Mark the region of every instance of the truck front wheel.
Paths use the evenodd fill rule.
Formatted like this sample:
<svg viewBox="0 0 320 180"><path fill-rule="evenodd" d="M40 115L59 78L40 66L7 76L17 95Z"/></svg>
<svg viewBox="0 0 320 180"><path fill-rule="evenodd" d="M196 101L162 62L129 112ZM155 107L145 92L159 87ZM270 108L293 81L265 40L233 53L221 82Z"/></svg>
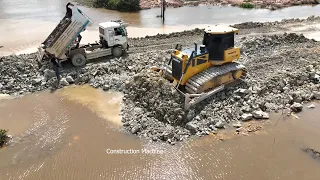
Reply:
<svg viewBox="0 0 320 180"><path fill-rule="evenodd" d="M76 54L72 56L71 60L72 64L76 67L80 67L85 65L86 63L86 58L81 54Z"/></svg>
<svg viewBox="0 0 320 180"><path fill-rule="evenodd" d="M123 52L122 48L118 46L114 47L112 49L112 55L118 58L122 56Z"/></svg>

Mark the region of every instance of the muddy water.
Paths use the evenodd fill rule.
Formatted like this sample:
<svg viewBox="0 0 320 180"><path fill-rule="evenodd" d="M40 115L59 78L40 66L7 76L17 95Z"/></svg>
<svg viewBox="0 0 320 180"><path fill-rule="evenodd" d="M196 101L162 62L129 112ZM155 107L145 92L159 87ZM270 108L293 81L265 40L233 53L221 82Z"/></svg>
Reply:
<svg viewBox="0 0 320 180"><path fill-rule="evenodd" d="M154 35L158 33L166 33L188 29L192 29L196 27L201 28L213 23L224 24L230 24L248 21L271 21L280 20L284 18L305 18L312 15L320 15L320 6L314 6L292 7L276 11L271 11L262 9L254 10L247 10L235 7L200 6L196 7L168 8L166 11L166 20L164 25L160 19L155 17L161 12L159 8L141 11L138 13L123 13L102 9L89 8L80 6L80 8L93 20L95 24L87 29L83 34L83 43L93 42L98 39L97 23L118 19L122 19L130 23L130 27L128 29L130 37L150 35ZM47 0L43 1L33 0L2 0L0 3L0 46L5 46L0 49L0 55L7 55L13 53L27 53L35 51L37 46L44 40L64 15L65 13L65 6L68 0Z"/></svg>
<svg viewBox="0 0 320 180"><path fill-rule="evenodd" d="M302 151L301 147L309 147L320 151L320 144L318 140L320 124L320 115L318 110L320 103L316 103L316 109L307 109L296 118L277 115L272 116L273 121L253 122L245 125L244 133L236 134L234 128L215 135L193 139L183 144L178 144L174 146L150 143L146 142L126 133L119 127L114 119L121 105L119 101L121 94L112 92L107 93L84 86L76 89L72 87L52 93L44 92L33 95L29 95L19 99L0 101L0 122L1 128L8 128L10 133L15 135L11 146L0 149L0 179L57 179L61 180L78 179L205 179L251 179L318 180L320 176L319 168L320 164ZM248 133L249 126L263 128L254 133Z"/></svg>

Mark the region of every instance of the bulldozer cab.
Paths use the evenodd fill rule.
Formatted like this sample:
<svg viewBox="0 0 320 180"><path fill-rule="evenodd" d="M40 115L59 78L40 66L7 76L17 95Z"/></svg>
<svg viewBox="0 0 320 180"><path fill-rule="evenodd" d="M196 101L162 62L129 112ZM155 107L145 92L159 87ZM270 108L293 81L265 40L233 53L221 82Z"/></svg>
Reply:
<svg viewBox="0 0 320 180"><path fill-rule="evenodd" d="M203 44L206 48L209 53L209 60L212 61L220 61L225 59L224 54L225 56L225 51L229 49L234 47L234 34L238 34L238 29L230 27L216 25L214 26L209 26L209 27L205 29L203 40Z"/></svg>

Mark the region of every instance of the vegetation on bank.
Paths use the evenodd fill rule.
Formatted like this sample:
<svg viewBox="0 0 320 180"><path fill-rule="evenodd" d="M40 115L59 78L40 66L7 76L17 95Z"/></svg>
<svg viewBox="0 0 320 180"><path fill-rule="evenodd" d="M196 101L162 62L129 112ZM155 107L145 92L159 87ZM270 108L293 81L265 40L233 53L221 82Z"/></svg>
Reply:
<svg viewBox="0 0 320 180"><path fill-rule="evenodd" d="M250 9L254 8L254 5L250 3L246 2L247 3L241 3L240 6L241 8L245 8Z"/></svg>
<svg viewBox="0 0 320 180"><path fill-rule="evenodd" d="M140 0L94 0L93 2L93 6L97 8L104 8L112 10L116 10L124 12L132 12L141 10L140 5Z"/></svg>
<svg viewBox="0 0 320 180"><path fill-rule="evenodd" d="M2 147L8 142L9 138L7 134L8 130L0 129L0 149Z"/></svg>

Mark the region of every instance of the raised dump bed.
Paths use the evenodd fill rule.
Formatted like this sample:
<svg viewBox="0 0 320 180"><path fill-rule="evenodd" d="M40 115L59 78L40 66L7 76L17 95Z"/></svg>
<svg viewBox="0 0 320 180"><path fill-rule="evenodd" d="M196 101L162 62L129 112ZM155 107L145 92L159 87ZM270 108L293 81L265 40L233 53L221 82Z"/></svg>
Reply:
<svg viewBox="0 0 320 180"><path fill-rule="evenodd" d="M43 60L42 59L45 54L49 56L53 56L58 59L65 59L65 53L73 44L78 35L90 24L92 23L92 22L89 17L82 12L78 7L71 4L67 7L70 8L70 9L72 13L71 17L69 17L65 16L59 23L46 39L42 44L43 46L39 48L39 60Z"/></svg>

